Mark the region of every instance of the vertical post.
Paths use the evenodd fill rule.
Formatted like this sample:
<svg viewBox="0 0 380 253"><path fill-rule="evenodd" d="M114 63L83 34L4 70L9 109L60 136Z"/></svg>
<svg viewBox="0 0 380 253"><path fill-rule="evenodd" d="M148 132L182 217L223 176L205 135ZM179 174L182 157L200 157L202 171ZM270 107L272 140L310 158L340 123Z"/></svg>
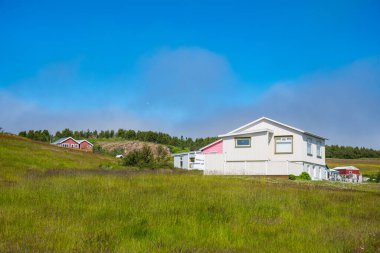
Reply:
<svg viewBox="0 0 380 253"><path fill-rule="evenodd" d="M226 161L226 155L227 154L223 153L223 175L225 175L225 171Z"/></svg>
<svg viewBox="0 0 380 253"><path fill-rule="evenodd" d="M207 172L207 167L206 162L207 158L206 160L206 154L204 154L203 163L203 175L208 175Z"/></svg>
<svg viewBox="0 0 380 253"><path fill-rule="evenodd" d="M287 165L287 173L289 176L289 161L288 160L286 161Z"/></svg>

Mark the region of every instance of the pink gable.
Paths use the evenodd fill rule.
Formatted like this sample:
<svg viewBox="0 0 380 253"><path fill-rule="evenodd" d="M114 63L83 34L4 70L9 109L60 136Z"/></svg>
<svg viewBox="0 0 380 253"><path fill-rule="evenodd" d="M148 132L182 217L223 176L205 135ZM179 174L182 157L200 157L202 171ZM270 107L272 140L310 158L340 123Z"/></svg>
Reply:
<svg viewBox="0 0 380 253"><path fill-rule="evenodd" d="M73 140L74 139L69 138L63 142L62 141L62 145L63 143L68 144L79 144Z"/></svg>
<svg viewBox="0 0 380 253"><path fill-rule="evenodd" d="M201 150L202 152L207 154L208 153L221 153L219 154L223 153L223 140L219 140L213 144L209 146L207 146Z"/></svg>

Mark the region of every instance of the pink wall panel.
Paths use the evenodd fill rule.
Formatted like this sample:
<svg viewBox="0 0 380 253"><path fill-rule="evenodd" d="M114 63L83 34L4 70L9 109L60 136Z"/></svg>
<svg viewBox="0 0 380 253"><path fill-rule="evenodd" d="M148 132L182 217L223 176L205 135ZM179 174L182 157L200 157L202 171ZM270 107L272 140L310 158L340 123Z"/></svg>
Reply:
<svg viewBox="0 0 380 253"><path fill-rule="evenodd" d="M80 144L80 149L86 149L91 148L91 145L87 142L85 141Z"/></svg>
<svg viewBox="0 0 380 253"><path fill-rule="evenodd" d="M223 153L223 141L221 140L212 145L202 150L202 152L207 154L208 153L221 153L219 154Z"/></svg>
<svg viewBox="0 0 380 253"><path fill-rule="evenodd" d="M70 139L67 140L61 143L64 144L62 143L69 144L77 144L74 140Z"/></svg>

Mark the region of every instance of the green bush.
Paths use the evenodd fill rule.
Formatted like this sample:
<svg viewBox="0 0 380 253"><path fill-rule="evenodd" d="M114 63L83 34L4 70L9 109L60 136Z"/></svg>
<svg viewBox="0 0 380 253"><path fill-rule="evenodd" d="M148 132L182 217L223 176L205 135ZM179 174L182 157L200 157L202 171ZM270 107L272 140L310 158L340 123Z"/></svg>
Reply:
<svg viewBox="0 0 380 253"><path fill-rule="evenodd" d="M93 152L97 154L105 154L106 151L99 145L98 144L94 144L93 148Z"/></svg>
<svg viewBox="0 0 380 253"><path fill-rule="evenodd" d="M296 180L297 178L295 175L291 174L289 176L290 181L291 180Z"/></svg>
<svg viewBox="0 0 380 253"><path fill-rule="evenodd" d="M380 171L375 174L373 174L367 175L369 174L364 174L362 175L369 178L368 182L380 183Z"/></svg>
<svg viewBox="0 0 380 253"><path fill-rule="evenodd" d="M135 150L134 150L129 153L123 158L123 165L128 166L137 166L139 162L140 158L140 156L139 151Z"/></svg>
<svg viewBox="0 0 380 253"><path fill-rule="evenodd" d="M303 180L311 180L311 179L310 175L306 172L302 172L300 176L299 175L298 179Z"/></svg>
<svg viewBox="0 0 380 253"><path fill-rule="evenodd" d="M146 145L140 150L135 150L127 154L123 160L123 165L128 166L135 166L141 168L150 168L154 169L165 168L173 168L172 162L166 151L160 145L157 149L157 156L155 157L150 147Z"/></svg>

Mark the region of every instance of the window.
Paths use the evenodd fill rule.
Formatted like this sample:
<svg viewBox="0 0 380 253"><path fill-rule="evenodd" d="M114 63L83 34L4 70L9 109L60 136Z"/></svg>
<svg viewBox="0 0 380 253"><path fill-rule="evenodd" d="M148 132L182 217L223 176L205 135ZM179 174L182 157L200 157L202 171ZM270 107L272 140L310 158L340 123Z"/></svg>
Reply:
<svg viewBox="0 0 380 253"><path fill-rule="evenodd" d="M311 138L307 138L307 154L312 156L312 139Z"/></svg>
<svg viewBox="0 0 380 253"><path fill-rule="evenodd" d="M235 147L251 147L251 138L249 137L243 137L239 138L235 138Z"/></svg>
<svg viewBox="0 0 380 253"><path fill-rule="evenodd" d="M321 148L322 144L319 140L317 143L317 157L320 158L322 157L322 153Z"/></svg>
<svg viewBox="0 0 380 253"><path fill-rule="evenodd" d="M291 136L277 136L279 137L275 137L275 153L278 154L288 154L293 153L293 137Z"/></svg>

